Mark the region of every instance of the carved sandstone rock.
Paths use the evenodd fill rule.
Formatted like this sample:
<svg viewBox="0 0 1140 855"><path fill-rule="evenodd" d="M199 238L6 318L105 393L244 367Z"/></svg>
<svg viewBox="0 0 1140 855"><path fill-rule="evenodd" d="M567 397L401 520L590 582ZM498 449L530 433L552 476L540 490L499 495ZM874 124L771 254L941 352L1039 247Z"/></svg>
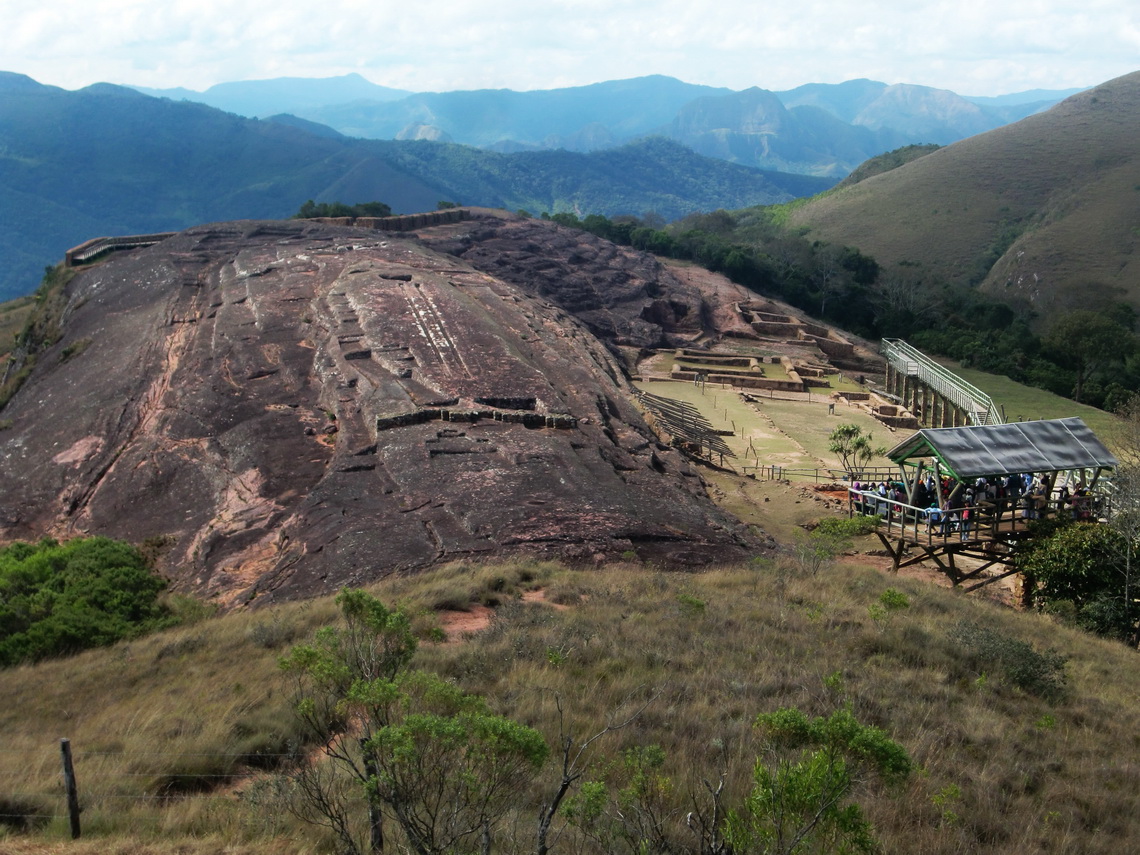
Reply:
<svg viewBox="0 0 1140 855"><path fill-rule="evenodd" d="M203 226L82 272L69 284L63 339L39 357L34 374L2 413L13 426L0 434L0 539L96 533L138 541L160 535L173 539L163 566L178 588L212 596L225 605L311 595L468 556L529 554L582 561L634 551L646 559L682 566L745 557L757 545L737 523L711 505L696 474L676 451L660 445L645 425L614 357L585 326L548 301L411 240L374 232L300 222L245 222ZM61 361L61 351L80 339L91 341L80 355Z"/></svg>

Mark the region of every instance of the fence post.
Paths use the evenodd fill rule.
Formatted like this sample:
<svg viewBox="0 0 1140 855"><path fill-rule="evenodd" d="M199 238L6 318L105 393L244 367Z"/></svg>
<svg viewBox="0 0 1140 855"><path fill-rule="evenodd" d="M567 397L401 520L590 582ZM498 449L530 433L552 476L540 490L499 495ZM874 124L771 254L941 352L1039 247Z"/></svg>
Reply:
<svg viewBox="0 0 1140 855"><path fill-rule="evenodd" d="M71 752L70 740L66 738L60 738L60 746L64 780L68 803L71 838L78 839L81 833L80 826L80 810L77 791L77 787Z"/></svg>

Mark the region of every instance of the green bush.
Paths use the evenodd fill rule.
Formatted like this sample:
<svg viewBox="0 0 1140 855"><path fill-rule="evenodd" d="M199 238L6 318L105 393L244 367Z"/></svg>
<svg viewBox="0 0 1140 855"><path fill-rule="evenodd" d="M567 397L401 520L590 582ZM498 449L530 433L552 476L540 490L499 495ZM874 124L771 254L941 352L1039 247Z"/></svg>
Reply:
<svg viewBox="0 0 1140 855"><path fill-rule="evenodd" d="M316 203L312 200L307 200L293 217L295 219L304 219L334 217L387 217L391 215L391 208L386 204L378 201L360 203L349 205L336 201L329 203Z"/></svg>
<svg viewBox="0 0 1140 855"><path fill-rule="evenodd" d="M847 538L872 534L877 528L881 522L881 515L856 515L849 518L839 517L828 517L820 520L816 530L825 535Z"/></svg>
<svg viewBox="0 0 1140 855"><path fill-rule="evenodd" d="M1001 672L1009 682L1026 692L1050 700L1057 700L1065 693L1065 658L1052 649L1040 653L1030 644L1005 636L998 632L964 620L958 624L951 633L951 640L960 645L982 664L990 664Z"/></svg>
<svg viewBox="0 0 1140 855"><path fill-rule="evenodd" d="M0 550L0 666L70 654L86 648L109 644L173 622L166 608L157 600L166 583L152 574L142 554L130 544L101 537L75 539L62 544L47 538L36 544L18 542Z"/></svg>

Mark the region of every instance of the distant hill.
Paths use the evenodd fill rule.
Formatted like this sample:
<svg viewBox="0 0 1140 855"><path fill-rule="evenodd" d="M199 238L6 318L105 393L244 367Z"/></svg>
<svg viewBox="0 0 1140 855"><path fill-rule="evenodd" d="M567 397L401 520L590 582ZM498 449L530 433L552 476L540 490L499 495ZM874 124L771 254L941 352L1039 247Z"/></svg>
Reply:
<svg viewBox="0 0 1140 855"><path fill-rule="evenodd" d="M412 125L434 126L457 142L484 147L495 146L508 141L517 145L586 150L623 143L642 135L658 132L670 123L682 107L697 98L715 94L727 94L730 90L685 83L670 77L657 75L560 89L523 92L508 90L486 90L415 94L394 102L359 101L330 105L301 112L303 117L322 122L348 135L376 139L394 139ZM597 135L598 128L605 128L605 134Z"/></svg>
<svg viewBox="0 0 1140 855"><path fill-rule="evenodd" d="M133 88L151 96L198 102L226 111L252 118L263 118L282 113L298 113L332 103L343 103L356 100L386 101L403 98L412 93L373 84L356 73L341 76L317 79L289 78L219 83L202 92L181 88L169 89Z"/></svg>
<svg viewBox="0 0 1140 855"><path fill-rule="evenodd" d="M790 225L808 228L812 237L860 248L888 267L903 262L921 265L952 281L978 283L984 290L1010 304L1033 308L1039 316L1076 307L1090 308L1123 298L1140 309L1140 267L1137 261L1136 213L1140 198L1140 74L1134 72L1073 96L1050 110L957 143L799 206L790 214Z"/></svg>
<svg viewBox="0 0 1140 855"><path fill-rule="evenodd" d="M153 98L127 88L101 84L74 92L41 85L22 75L0 74L0 252L6 263L0 270L0 300L34 290L46 265L56 262L67 248L94 236L175 230L217 220L288 217L305 201L385 201L398 213L433 209L440 200L533 211L621 214L654 210L670 220L694 211L778 202L819 192L831 183L794 174L767 173L706 158L665 140L653 140L589 155L555 151L504 154L428 141L373 141L344 138L329 129L289 118L277 122L247 119L195 103Z"/></svg>
<svg viewBox="0 0 1140 855"><path fill-rule="evenodd" d="M948 143L1014 121L1060 99L979 105L946 90L862 80L838 84L811 84L779 94L754 87L741 92L692 85L661 75L556 90L525 92L494 90L422 94L383 103L364 100L300 111L302 116L328 125L348 135L372 138L396 138L431 127L457 142L509 151L539 148L590 150L617 145L649 132L666 135L706 155L761 168L842 177L867 158L904 145L918 143Z"/></svg>
<svg viewBox="0 0 1140 855"><path fill-rule="evenodd" d="M1088 87L1078 87L1062 90L1049 90L1037 89L997 96L963 96L967 100L981 105L1014 107L1018 106L1038 104L1045 102L1055 102L1071 96L1085 90Z"/></svg>
<svg viewBox="0 0 1140 855"><path fill-rule="evenodd" d="M815 106L850 124L875 130L887 130L896 135L893 141L900 145L916 143L946 144L1020 119L1046 108L1080 90L1049 91L1039 90L989 98L960 96L948 90L905 84L890 85L861 78L839 84L807 84L794 89L775 93L787 107Z"/></svg>
<svg viewBox="0 0 1140 855"><path fill-rule="evenodd" d="M702 98L685 106L670 125L668 135L702 154L744 164L788 171L842 177L863 161L882 152L905 144L906 137L889 130L854 126L819 106L786 107L776 94L758 87L743 92Z"/></svg>

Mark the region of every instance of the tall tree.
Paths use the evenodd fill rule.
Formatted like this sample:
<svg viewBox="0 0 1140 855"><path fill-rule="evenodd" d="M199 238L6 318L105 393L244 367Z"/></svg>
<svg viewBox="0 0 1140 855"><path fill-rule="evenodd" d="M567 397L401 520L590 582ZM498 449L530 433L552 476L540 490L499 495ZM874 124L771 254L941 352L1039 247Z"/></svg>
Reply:
<svg viewBox="0 0 1140 855"><path fill-rule="evenodd" d="M1045 347L1052 351L1054 359L1060 364L1069 366L1075 373L1074 400L1081 403L1087 382L1095 372L1115 361L1122 361L1136 349L1135 339L1132 333L1118 322L1105 314L1088 310L1077 310L1062 315L1053 323L1044 339Z"/></svg>

